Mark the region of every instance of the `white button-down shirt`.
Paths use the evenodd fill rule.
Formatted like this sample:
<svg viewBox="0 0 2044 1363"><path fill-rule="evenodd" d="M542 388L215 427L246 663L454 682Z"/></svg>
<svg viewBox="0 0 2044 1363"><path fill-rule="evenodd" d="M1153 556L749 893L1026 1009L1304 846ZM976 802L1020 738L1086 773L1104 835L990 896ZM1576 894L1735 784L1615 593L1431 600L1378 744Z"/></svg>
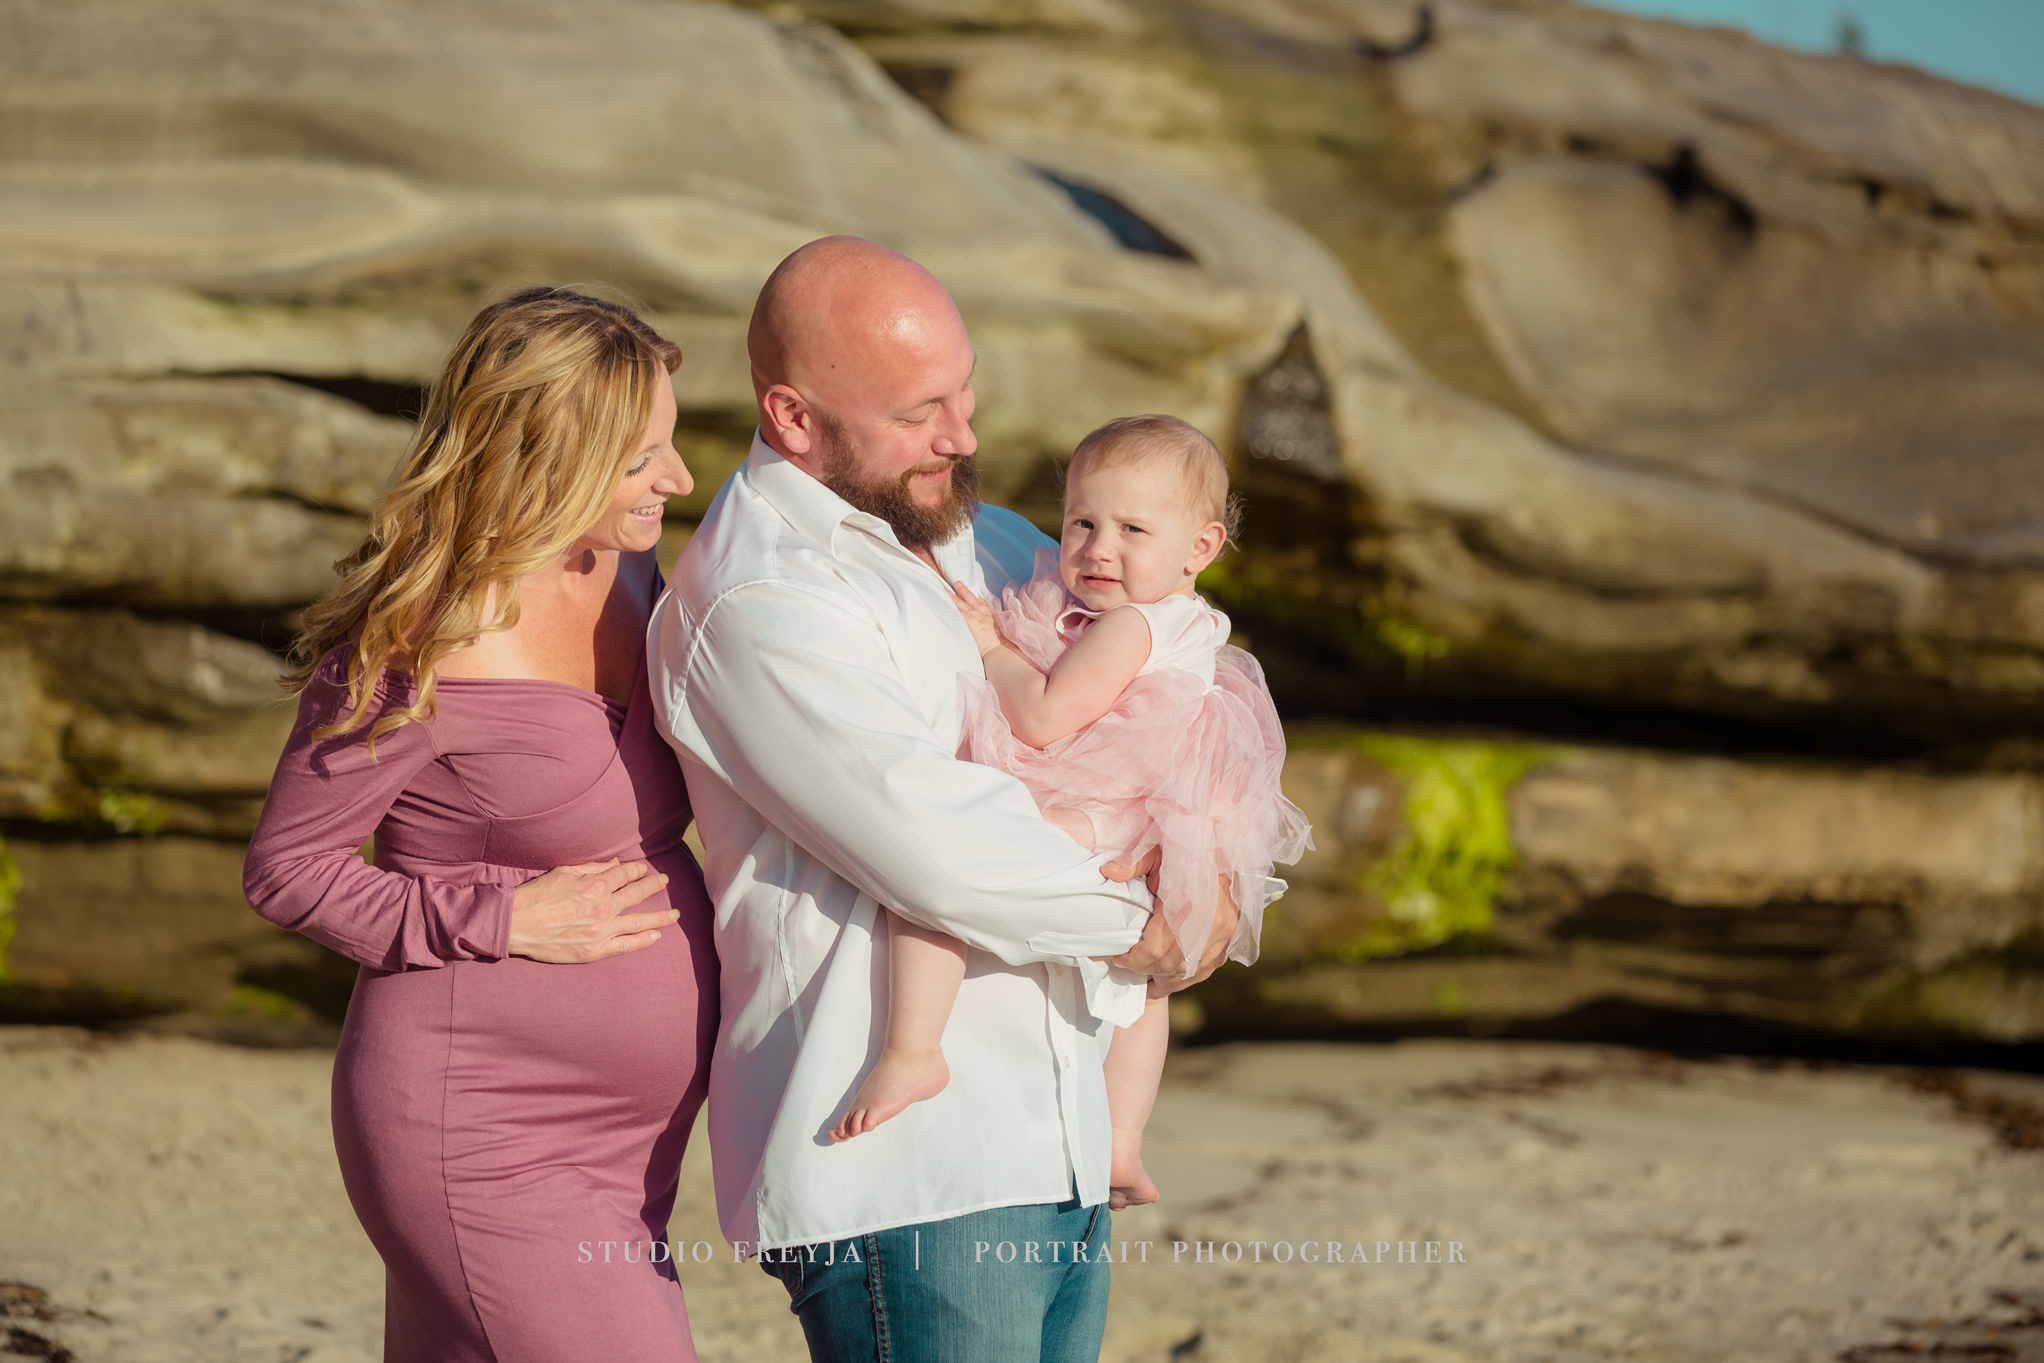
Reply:
<svg viewBox="0 0 2044 1363"><path fill-rule="evenodd" d="M1150 904L1143 888L1104 882L1096 858L1043 819L1020 781L955 757L962 726L960 673L981 673L979 654L946 586L953 578L985 591L984 563L1009 562L1024 575L1039 536L1010 512L983 511L988 555L968 532L933 550L944 577L902 546L884 521L858 511L755 438L749 458L727 482L686 549L649 625L649 667L662 731L679 752L704 847L721 969L721 1019L710 1082L708 1121L722 1230L732 1242L766 1249L812 1243L994 1207L1063 1201L1075 1186L1086 1205L1107 1198L1109 1132L1101 1065L1113 1029L1100 1019L1141 1009L1142 979L1088 961L1135 944ZM973 948L943 1042L951 1077L945 1091L840 1146L825 1137L877 1056L885 1031L886 920L881 904Z"/></svg>

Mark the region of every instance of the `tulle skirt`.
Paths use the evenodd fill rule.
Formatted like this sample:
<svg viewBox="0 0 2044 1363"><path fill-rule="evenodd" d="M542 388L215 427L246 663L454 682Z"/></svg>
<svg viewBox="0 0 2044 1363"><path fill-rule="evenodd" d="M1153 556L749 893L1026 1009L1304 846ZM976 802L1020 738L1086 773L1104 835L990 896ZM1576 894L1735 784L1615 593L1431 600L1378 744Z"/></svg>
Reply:
<svg viewBox="0 0 2044 1363"><path fill-rule="evenodd" d="M1191 971L1197 966L1217 911L1219 876L1226 875L1242 919L1229 956L1248 965L1259 952L1265 881L1276 862L1292 862L1311 844L1307 820L1279 789L1285 740L1258 662L1243 650L1223 645L1217 650L1214 686L1189 671L1167 667L1135 678L1106 715L1040 751L1014 738L992 685L982 677L964 677L965 723L960 756L1010 772L1024 782L1046 814L1069 828L1074 813L1091 825L1093 850L1131 856L1162 846L1158 898ZM1041 567L1029 584L1009 586L993 609L1005 638L1046 673L1069 644L1057 630L1057 618L1072 605L1059 579Z"/></svg>

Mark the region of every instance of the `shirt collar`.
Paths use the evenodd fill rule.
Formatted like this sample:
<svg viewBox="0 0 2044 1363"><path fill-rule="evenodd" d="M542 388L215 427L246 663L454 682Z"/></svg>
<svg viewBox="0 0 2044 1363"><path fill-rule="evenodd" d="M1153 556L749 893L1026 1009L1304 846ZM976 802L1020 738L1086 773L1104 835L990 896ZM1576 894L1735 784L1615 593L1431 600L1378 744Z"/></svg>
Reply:
<svg viewBox="0 0 2044 1363"><path fill-rule="evenodd" d="M770 447L756 430L746 464L747 477L755 490L800 533L836 555L835 535L840 526L848 526L874 536L910 557L917 557L901 545L891 526L880 518L856 509L829 488ZM931 549L947 580L968 578L974 555L974 543L970 525L950 540Z"/></svg>

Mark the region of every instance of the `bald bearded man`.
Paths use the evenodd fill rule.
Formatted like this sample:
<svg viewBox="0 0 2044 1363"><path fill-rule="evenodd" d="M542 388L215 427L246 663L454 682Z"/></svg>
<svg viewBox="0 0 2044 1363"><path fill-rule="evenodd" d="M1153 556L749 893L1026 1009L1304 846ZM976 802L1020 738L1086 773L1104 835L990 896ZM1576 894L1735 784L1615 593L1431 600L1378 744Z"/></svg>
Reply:
<svg viewBox="0 0 2044 1363"><path fill-rule="evenodd" d="M722 1019L711 1072L709 1122L723 1232L786 1285L815 1360L1094 1360L1106 1321L1109 1130L1100 1064L1116 1022L1140 1013L1146 973L1175 976L1183 965L1141 885L1106 879L1099 859L1042 819L1024 786L1002 772L958 760L961 673L981 673L978 650L949 596L954 580L985 593L1027 573L1041 536L1013 513L977 507L972 347L955 305L935 277L905 257L856 238L825 238L790 255L761 291L748 338L761 421L747 460L723 487L683 555L649 628L649 666L663 729L679 753L703 841L721 965ZM885 1030L887 927L880 905L968 944L968 971L944 1037L950 1086L854 1141L836 1145L825 1136L877 1057ZM1235 924L1230 909L1191 982L1222 960Z"/></svg>

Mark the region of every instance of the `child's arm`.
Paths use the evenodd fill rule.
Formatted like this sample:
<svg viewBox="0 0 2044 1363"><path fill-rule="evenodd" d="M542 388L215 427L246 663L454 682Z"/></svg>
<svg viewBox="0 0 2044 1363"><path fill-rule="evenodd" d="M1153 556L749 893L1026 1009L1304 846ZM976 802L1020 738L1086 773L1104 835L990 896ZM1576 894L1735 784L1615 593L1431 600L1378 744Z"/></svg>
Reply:
<svg viewBox="0 0 2044 1363"><path fill-rule="evenodd" d="M1067 649L1046 677L1001 638L987 603L962 583L954 583L954 599L980 647L985 670L1017 739L1039 749L1082 728L1105 715L1147 661L1151 650L1150 628L1141 611L1109 610Z"/></svg>

